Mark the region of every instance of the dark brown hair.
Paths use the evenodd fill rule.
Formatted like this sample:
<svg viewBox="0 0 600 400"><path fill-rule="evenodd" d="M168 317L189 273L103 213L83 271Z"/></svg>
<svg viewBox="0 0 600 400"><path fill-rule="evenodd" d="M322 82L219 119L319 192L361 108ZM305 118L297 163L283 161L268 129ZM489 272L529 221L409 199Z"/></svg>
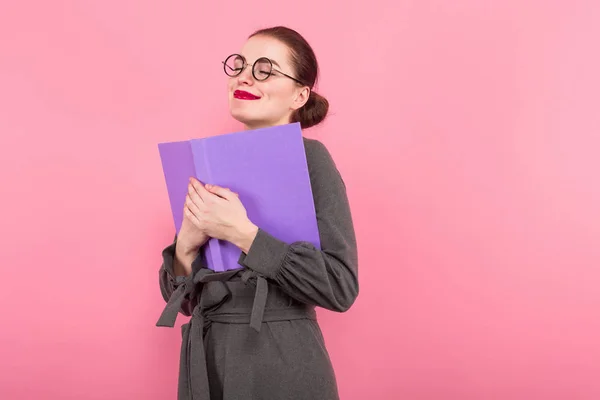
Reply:
<svg viewBox="0 0 600 400"><path fill-rule="evenodd" d="M281 26L261 29L253 33L249 38L256 36L267 36L278 40L283 43L289 48L290 54L290 62L294 71L295 78L310 88L310 95L305 105L293 113L290 122L299 122L302 128L308 128L318 124L324 120L328 112L329 104L327 100L322 96L316 93L313 88L317 81L319 69L315 53L309 44L299 33L292 29Z"/></svg>

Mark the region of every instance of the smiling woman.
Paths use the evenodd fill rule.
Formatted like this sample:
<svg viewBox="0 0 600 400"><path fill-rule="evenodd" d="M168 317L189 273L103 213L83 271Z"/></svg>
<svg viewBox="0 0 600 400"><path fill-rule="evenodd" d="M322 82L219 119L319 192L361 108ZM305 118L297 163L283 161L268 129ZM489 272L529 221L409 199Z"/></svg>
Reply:
<svg viewBox="0 0 600 400"><path fill-rule="evenodd" d="M320 250L307 242L284 243L249 220L245 208L237 194L226 188L204 184L194 179L190 180L181 229L174 242L163 251L163 264L160 270L160 287L167 305L159 321L158 326L173 326L178 311L192 317L189 323L184 325L178 393L178 399L209 400L258 399L335 400L339 398L335 375L316 316L316 306L342 313L350 308L358 295L358 273L356 239L345 184L329 152L321 142L304 138L304 142L320 236ZM228 80L230 114L249 129L299 122L303 128L314 126L326 118L328 102L312 90L318 75L317 61L311 46L296 32L283 26L255 32L239 52L227 57L223 64ZM211 237L231 242L243 251L238 263L244 268L226 272L212 272L202 262L198 249Z"/></svg>

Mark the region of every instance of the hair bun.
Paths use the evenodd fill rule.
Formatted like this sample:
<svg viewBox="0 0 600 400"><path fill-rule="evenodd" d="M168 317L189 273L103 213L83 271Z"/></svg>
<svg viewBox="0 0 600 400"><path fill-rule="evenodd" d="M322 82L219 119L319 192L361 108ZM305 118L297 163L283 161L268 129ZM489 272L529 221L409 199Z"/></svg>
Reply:
<svg viewBox="0 0 600 400"><path fill-rule="evenodd" d="M316 92L311 90L308 100L305 105L296 111L293 116L292 122L299 122L302 128L305 129L316 125L322 122L328 114L329 104L326 98Z"/></svg>

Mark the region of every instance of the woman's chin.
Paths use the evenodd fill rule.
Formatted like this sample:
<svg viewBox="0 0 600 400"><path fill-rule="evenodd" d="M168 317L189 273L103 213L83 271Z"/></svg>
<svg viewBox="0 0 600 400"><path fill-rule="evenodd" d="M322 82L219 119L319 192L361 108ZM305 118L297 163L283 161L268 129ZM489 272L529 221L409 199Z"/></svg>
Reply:
<svg viewBox="0 0 600 400"><path fill-rule="evenodd" d="M230 108L230 113L233 118L246 126L253 126L258 122L256 118L254 118L251 116L246 112L237 108L232 108L231 110Z"/></svg>
<svg viewBox="0 0 600 400"><path fill-rule="evenodd" d="M241 122L243 122L248 119L249 119L248 113L243 110L242 110L237 107L233 107L230 109L230 113L233 118Z"/></svg>

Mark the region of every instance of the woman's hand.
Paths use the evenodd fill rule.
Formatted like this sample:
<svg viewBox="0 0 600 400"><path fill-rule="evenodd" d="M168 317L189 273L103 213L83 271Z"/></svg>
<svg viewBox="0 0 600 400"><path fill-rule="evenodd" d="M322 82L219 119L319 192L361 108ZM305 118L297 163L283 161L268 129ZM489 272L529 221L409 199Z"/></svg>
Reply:
<svg viewBox="0 0 600 400"><path fill-rule="evenodd" d="M209 236L195 225L185 211L185 206L184 209L184 214L181 227L177 239L177 248L180 248L186 254L193 253L197 253L200 247L208 241Z"/></svg>
<svg viewBox="0 0 600 400"><path fill-rule="evenodd" d="M177 246L176 248L182 256L189 256L198 252L199 248L207 242L210 237L194 223L188 209L188 205L190 200L190 193L196 193L191 182L188 186L188 193L184 207L184 213L181 227L177 239Z"/></svg>
<svg viewBox="0 0 600 400"><path fill-rule="evenodd" d="M191 178L189 191L185 203L184 214L198 230L204 232L207 236L231 242L247 253L259 228L249 220L246 210L237 194L228 189L213 185L204 185L195 178Z"/></svg>
<svg viewBox="0 0 600 400"><path fill-rule="evenodd" d="M189 276L192 272L192 264L197 255L200 248L203 245L208 241L209 237L206 233L197 227L192 221L186 212L187 205L184 205L184 214L180 230L177 236L177 242L175 250L175 257L173 267L176 276ZM190 184L187 191L194 190L190 182Z"/></svg>

